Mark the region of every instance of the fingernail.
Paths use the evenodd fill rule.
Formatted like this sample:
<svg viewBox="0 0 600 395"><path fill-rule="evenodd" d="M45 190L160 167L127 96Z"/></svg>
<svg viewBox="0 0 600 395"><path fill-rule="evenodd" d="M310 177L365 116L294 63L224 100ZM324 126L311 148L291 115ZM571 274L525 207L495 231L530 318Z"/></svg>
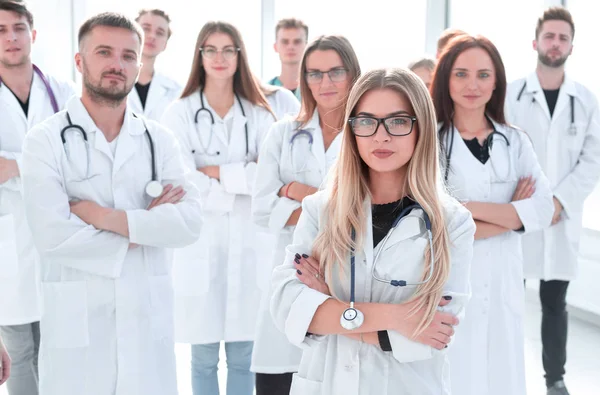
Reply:
<svg viewBox="0 0 600 395"><path fill-rule="evenodd" d="M302 257L306 259L309 257L307 254L302 254Z"/></svg>
<svg viewBox="0 0 600 395"><path fill-rule="evenodd" d="M300 260L297 258L295 260L294 258L294 262L297 264L300 264Z"/></svg>
<svg viewBox="0 0 600 395"><path fill-rule="evenodd" d="M300 275L302 275L302 272L299 270L297 270L297 273Z"/></svg>
<svg viewBox="0 0 600 395"><path fill-rule="evenodd" d="M295 256L296 259L300 259L301 258L300 254L296 253Z"/></svg>
<svg viewBox="0 0 600 395"><path fill-rule="evenodd" d="M452 296L444 296L442 297L446 300L452 300Z"/></svg>

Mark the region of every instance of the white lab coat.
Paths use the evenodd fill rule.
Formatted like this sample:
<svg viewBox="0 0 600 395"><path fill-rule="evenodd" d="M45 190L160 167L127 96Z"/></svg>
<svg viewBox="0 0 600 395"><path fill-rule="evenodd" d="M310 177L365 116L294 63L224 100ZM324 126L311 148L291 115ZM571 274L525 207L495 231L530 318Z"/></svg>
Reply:
<svg viewBox="0 0 600 395"><path fill-rule="evenodd" d="M39 260L25 216L20 177L16 177L0 185L0 293L2 300L0 304L0 325L19 325L39 321L41 316L41 290L39 274ZM0 156L7 159L17 160L19 168L21 167L21 152L23 141L28 131L34 126L54 114L49 95L40 77L34 71L29 100L29 108L27 117L12 92L5 86L0 86ZM71 82L61 81L51 76L45 75L54 93L59 109L63 108L68 98L75 93L74 86Z"/></svg>
<svg viewBox="0 0 600 395"><path fill-rule="evenodd" d="M303 200L301 216L294 233L293 244L287 247L285 261L273 271L271 309L275 323L291 342L304 350L298 373L294 374L290 395L337 395L408 394L431 395L450 394L448 364L445 353L411 340L394 331L388 331L393 352L384 352L380 348L339 335L306 336L316 309L330 297L306 286L297 279L294 264L294 253L311 254L313 243L323 224L323 212L327 202L328 191L322 191ZM371 205L367 199L364 207L367 220L364 236L364 247L358 249L356 257L356 302L400 303L410 298L415 291L414 287L398 288L374 280L372 276L373 260L379 248L384 248L376 264L375 270L380 277L418 281L423 274L425 249L429 248L421 210L414 210L403 219L383 247L381 243L373 248ZM443 309L461 317L469 296L469 273L475 227L469 212L452 199L444 198L445 219L450 242L451 265L449 278L444 287L444 295L452 295L452 302ZM328 287L345 301L349 301L350 279L350 260L349 256L343 273L336 269L330 274L333 281Z"/></svg>
<svg viewBox="0 0 600 395"><path fill-rule="evenodd" d="M494 237L475 241L470 278L472 293L460 331L455 337L455 342L450 354L450 369L453 394L468 395L522 395L526 394L525 379L523 318L524 312L524 292L522 271L521 232L511 231ZM506 136L510 143L509 148L500 136L495 136L489 160L484 165L472 154L456 129L452 131L454 137L448 181L449 188L458 200L497 203L509 203L516 188L519 178L532 175L536 181L536 190L531 198L512 203L524 225L524 232L539 231L550 224L553 212L552 197L548 181L543 174L527 135L522 131L495 123L496 130Z"/></svg>
<svg viewBox="0 0 600 395"><path fill-rule="evenodd" d="M275 90L275 92L267 96L267 99L278 120L280 120L288 116L295 117L298 115L300 108L300 103L294 94L290 91L284 88L272 86L268 87Z"/></svg>
<svg viewBox="0 0 600 395"><path fill-rule="evenodd" d="M584 201L594 188L600 177L600 114L597 100L594 94L583 86L566 76L560 90L553 117L551 118L544 94L535 71L526 78L526 87L519 102L517 97L525 82L523 78L510 84L507 91L506 110L508 121L526 131L533 141L533 146L543 170L550 182L553 194L561 203L564 209L560 222L553 226L527 235L523 237L524 271L525 277L547 280L573 280L576 275L580 236L582 229L582 218ZM571 115L569 95L574 97L574 112L577 131L575 136L570 135L568 131L571 123Z"/></svg>
<svg viewBox="0 0 600 395"><path fill-rule="evenodd" d="M40 373L40 395L122 395L177 394L173 331L172 278L167 248L183 247L198 239L201 226L201 209L198 190L189 182L189 171L183 164L178 143L173 135L153 121L145 121L154 143L157 174L161 184L182 185L187 192L181 203L160 205L149 211L145 209L152 199L145 194L145 186L151 178L151 153L143 122L128 109L118 138L114 160L110 146L87 112L79 97L73 97L66 106L73 122L82 126L88 134L91 180L80 181L86 167L85 144L78 133L72 130L65 135L70 156L66 155L59 132L67 125L66 112L61 112L31 130L24 142L22 173L27 218L41 257L44 311L41 322ZM70 213L69 201L74 199L94 201L100 205L126 211L130 236L126 238L115 233L97 230ZM130 249L130 242L140 246Z"/></svg>
<svg viewBox="0 0 600 395"><path fill-rule="evenodd" d="M183 88L175 81L164 75L158 72L155 72L151 81L146 101L144 108L142 108L142 104L135 86L128 95L128 107L136 114L141 115L148 119L159 122L166 108L173 102L180 97Z"/></svg>
<svg viewBox="0 0 600 395"><path fill-rule="evenodd" d="M277 236L271 245L275 246L270 262L273 268L280 265L285 257L285 248L292 243L292 235L295 227L285 225L293 211L301 206L299 202L278 195L280 188L288 183L293 181L319 188L337 157L341 146L342 134L337 135L326 151L320 126L318 113L316 110L311 120L303 129L312 134L314 141L311 147L306 136L296 137L293 148L289 142L300 125L292 118L288 118L273 125L265 141L258 164L256 182L254 190L252 212L254 220L257 224L267 229ZM298 371L302 350L289 342L283 333L275 327L269 309L271 295L265 292L261 304L252 359L251 371L263 373L282 373ZM271 269L265 274L265 281L269 281L271 274ZM291 159L292 153L295 157L294 168Z"/></svg>
<svg viewBox="0 0 600 395"><path fill-rule="evenodd" d="M241 99L246 116L244 117L237 99L226 117L221 119L204 98L205 107L215 116L215 124L211 131L210 118L206 112L200 113L198 125L194 124L194 117L200 106L200 98L198 91L192 95L178 100L169 107L163 116L162 123L176 133L182 147L184 163L193 170L192 181L201 192L205 222L200 239L195 244L175 251L174 259L175 313L176 342L200 344L254 340L254 332L260 299L266 283L263 279L264 267L271 263L257 253L256 232L259 228L251 222L250 205L259 148L274 119L273 115L264 108L252 105L246 99ZM220 165L220 181L208 177L195 169L210 165ZM249 126L249 157L246 163L245 123ZM231 124L231 131L227 127L227 123Z"/></svg>

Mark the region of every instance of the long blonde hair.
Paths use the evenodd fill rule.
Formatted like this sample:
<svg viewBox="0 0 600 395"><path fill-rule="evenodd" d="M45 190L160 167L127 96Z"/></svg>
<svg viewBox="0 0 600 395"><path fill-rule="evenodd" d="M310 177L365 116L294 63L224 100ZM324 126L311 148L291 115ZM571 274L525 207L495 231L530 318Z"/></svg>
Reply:
<svg viewBox="0 0 600 395"><path fill-rule="evenodd" d="M435 266L431 280L417 288L415 293L409 301L418 300L412 313L423 309L427 312L416 330L415 335L421 332L431 323L442 294L442 289L448 277L450 264L449 249L449 240L446 229L441 201L446 195L440 175L438 156L438 144L435 111L431 98L425 86L415 74L403 69L379 69L368 72L360 77L350 92L345 113L345 128L340 155L327 188L328 202L325 213L324 227L316 238L313 248L312 254L319 259L324 272L331 278L333 265L339 265L342 270L345 262L349 262L349 252L352 247L359 251L363 241L367 219L364 210L365 199L371 197L368 185L368 166L362 159L359 153L355 137L348 126L348 119L353 116L358 102L366 92L379 89L392 89L407 99L411 104L417 119L418 137L413 155L407 165L407 173L404 189L409 196L420 204L431 220ZM426 249L424 257L424 266L422 280L426 278L430 268L430 250ZM353 228L356 233L356 239L353 243L351 234Z"/></svg>
<svg viewBox="0 0 600 395"><path fill-rule="evenodd" d="M307 46L303 55L300 68L300 82L301 108L296 120L301 128L307 125L312 118L317 105L316 101L312 94L305 77L307 70L306 62L309 55L318 50L324 51L329 50L335 51L340 57L344 66L347 70L348 75L349 87L351 87L361 74L361 70L357 56L351 44L345 37L336 35L323 35L318 37L309 44ZM338 130L343 125L330 125ZM343 107L344 103L339 105Z"/></svg>

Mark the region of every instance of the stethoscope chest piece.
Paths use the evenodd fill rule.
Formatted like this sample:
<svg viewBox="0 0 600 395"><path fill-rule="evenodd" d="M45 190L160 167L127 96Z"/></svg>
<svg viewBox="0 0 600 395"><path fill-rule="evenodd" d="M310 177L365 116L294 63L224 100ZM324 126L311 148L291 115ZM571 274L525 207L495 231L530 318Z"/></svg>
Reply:
<svg viewBox="0 0 600 395"><path fill-rule="evenodd" d="M148 182L145 189L147 195L153 198L156 198L162 195L164 189L161 183L155 180Z"/></svg>
<svg viewBox="0 0 600 395"><path fill-rule="evenodd" d="M364 322L364 317L363 313L359 310L353 307L348 307L343 313L340 319L340 323L343 328L347 330L354 330L362 326Z"/></svg>

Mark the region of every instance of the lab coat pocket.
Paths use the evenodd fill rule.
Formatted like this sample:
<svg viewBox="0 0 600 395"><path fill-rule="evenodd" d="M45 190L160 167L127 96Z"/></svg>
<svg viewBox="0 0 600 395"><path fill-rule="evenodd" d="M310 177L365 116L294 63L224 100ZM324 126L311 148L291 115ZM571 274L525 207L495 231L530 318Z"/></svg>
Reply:
<svg viewBox="0 0 600 395"><path fill-rule="evenodd" d="M53 348L76 348L87 347L89 343L87 288L86 282L81 281L75 282L67 282L43 283L43 313L41 321L41 330L48 347Z"/></svg>
<svg viewBox="0 0 600 395"><path fill-rule="evenodd" d="M15 235L14 217L11 213L0 217L0 278L10 279L15 278L18 274L18 259Z"/></svg>
<svg viewBox="0 0 600 395"><path fill-rule="evenodd" d="M173 311L174 300L172 282L171 276L167 275L161 276L153 276L149 278L151 301L151 325L153 334L153 338L157 340L174 338L174 309Z"/></svg>
<svg viewBox="0 0 600 395"><path fill-rule="evenodd" d="M290 393L290 395L321 395L322 391L322 383L320 382L310 380L300 377L297 373L293 375L293 378Z"/></svg>

